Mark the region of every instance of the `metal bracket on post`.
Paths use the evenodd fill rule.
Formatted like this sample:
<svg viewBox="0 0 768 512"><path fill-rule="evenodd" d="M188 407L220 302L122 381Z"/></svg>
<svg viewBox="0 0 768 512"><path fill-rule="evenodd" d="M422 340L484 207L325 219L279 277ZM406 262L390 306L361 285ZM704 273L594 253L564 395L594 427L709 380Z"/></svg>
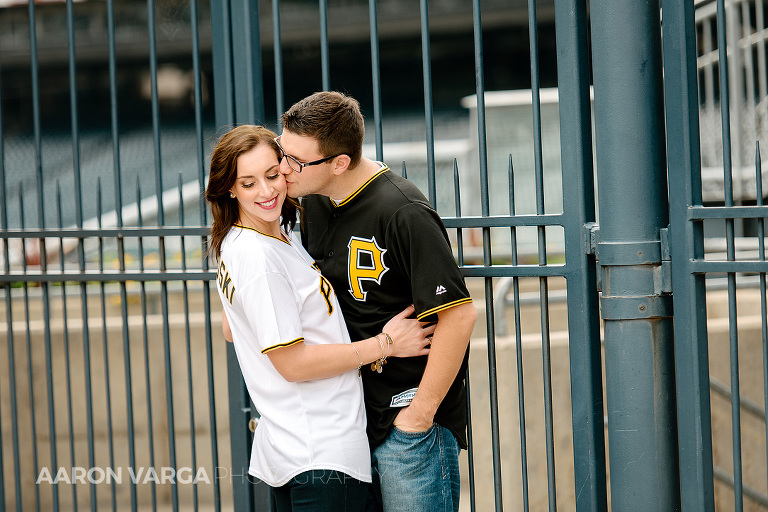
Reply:
<svg viewBox="0 0 768 512"><path fill-rule="evenodd" d="M597 256L597 251L599 232L599 224L592 222L584 223L584 232L583 241L585 254ZM602 291L602 275L599 268L600 263L596 260L596 288L598 292Z"/></svg>
<svg viewBox="0 0 768 512"><path fill-rule="evenodd" d="M585 254L592 255L596 255L597 251L597 247L599 230L599 225L593 222L589 222L584 224L584 236L583 240L584 244L584 250Z"/></svg>
<svg viewBox="0 0 768 512"><path fill-rule="evenodd" d="M659 279L658 288L661 293L672 293L671 255L668 232L668 228L660 228L661 254L661 266L659 272Z"/></svg>

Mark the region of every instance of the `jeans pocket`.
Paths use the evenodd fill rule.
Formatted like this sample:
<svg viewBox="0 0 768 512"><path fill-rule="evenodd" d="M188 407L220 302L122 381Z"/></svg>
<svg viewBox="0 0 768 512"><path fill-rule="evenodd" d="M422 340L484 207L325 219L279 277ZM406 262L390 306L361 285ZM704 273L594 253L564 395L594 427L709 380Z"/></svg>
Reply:
<svg viewBox="0 0 768 512"><path fill-rule="evenodd" d="M433 422L431 426L425 431L413 432L403 430L393 425L393 432L401 436L413 439L418 438L426 437L432 433L436 429L437 424Z"/></svg>

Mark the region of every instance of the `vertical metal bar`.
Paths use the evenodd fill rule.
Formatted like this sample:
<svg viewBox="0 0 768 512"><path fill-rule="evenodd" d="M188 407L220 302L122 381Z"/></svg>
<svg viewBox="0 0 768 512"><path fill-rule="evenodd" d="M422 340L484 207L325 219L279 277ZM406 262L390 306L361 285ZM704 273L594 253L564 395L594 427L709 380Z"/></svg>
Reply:
<svg viewBox="0 0 768 512"><path fill-rule="evenodd" d="M454 173L454 184L455 206L455 213L456 217L461 217L461 201L459 181L459 173L458 162L455 157L453 161ZM463 236L463 228L457 228L457 252L459 266L464 266Z"/></svg>
<svg viewBox="0 0 768 512"><path fill-rule="evenodd" d="M281 119L282 113L285 113L283 68L281 35L280 16L280 0L272 0L273 45L275 81L276 107L277 119L276 123L279 132L282 126Z"/></svg>
<svg viewBox="0 0 768 512"><path fill-rule="evenodd" d="M427 183L429 199L434 208L437 209L437 204L435 178L435 158L434 154L433 109L431 67L429 25L428 0L420 0L421 30L422 56L422 64L424 95L426 134L427 160Z"/></svg>
<svg viewBox="0 0 768 512"><path fill-rule="evenodd" d="M79 135L76 68L76 53L73 5L73 0L67 0L67 15L68 49L69 55L68 62L70 97L71 125L73 152L75 215L77 227L81 228L83 224L83 213ZM89 467L95 467L95 458L91 370L90 355L90 338L87 305L87 283L81 283L79 287L80 291L81 304L84 369L87 435ZM81 272L86 269L84 242L83 238L79 238L77 246L78 264ZM96 484L90 481L89 485L91 510L95 512L97 507Z"/></svg>
<svg viewBox="0 0 768 512"><path fill-rule="evenodd" d="M519 278L514 275L513 280L514 314L515 320L515 342L517 373L518 402L520 446L521 450L520 460L521 464L522 486L523 510L527 512L529 508L529 485L527 461L527 445L525 421L526 417L525 410L524 375L522 345ZM510 153L509 158L508 173L509 207L510 216L515 216L515 196L513 159ZM516 226L510 227L512 263L513 267L518 265L518 255L516 235Z"/></svg>
<svg viewBox="0 0 768 512"><path fill-rule="evenodd" d="M725 71L720 71L721 87L723 78L733 84L733 88L720 89L721 109L724 103L732 103L734 107L732 115L734 126L733 134L729 134L729 141L732 136L735 150L729 157L733 159L738 177L736 184L738 195L737 203L741 205L741 199L743 195L743 189L741 175L743 162L742 147L742 129L741 125L744 82L741 53L739 46L740 20L736 3L729 1L727 7L727 19L724 0L718 0L718 43L720 54L720 69ZM731 55L733 61L729 68L727 60L722 60L722 56L729 44L732 50ZM741 237L742 222L734 228L738 230ZM723 130L723 135L730 130L730 124L727 130ZM731 145L727 151L731 152Z"/></svg>
<svg viewBox="0 0 768 512"><path fill-rule="evenodd" d="M112 416L109 359L107 316L105 293L105 281L100 281L100 300L102 327L105 389L107 422L107 430L109 453L109 459L110 467L114 467L114 448L113 425ZM97 218L99 231L102 226L103 209L102 204L102 190L100 177L97 177ZM104 242L103 237L98 236L98 247L99 271L104 272ZM116 483L112 479L111 486L111 494L112 510L117 511L116 490Z"/></svg>
<svg viewBox="0 0 768 512"><path fill-rule="evenodd" d="M158 96L157 69L157 50L155 20L155 4L154 0L147 0L149 44L150 77L151 91L151 107L153 134L154 150L155 184L155 189L157 204L157 225L164 226L163 187L160 130L160 120Z"/></svg>
<svg viewBox="0 0 768 512"><path fill-rule="evenodd" d="M165 370L168 429L169 442L170 466L175 469L177 466L176 454L175 423L173 399L173 391L171 361L171 350L169 320L168 295L168 286L167 281L161 281L161 310L163 321L163 339ZM160 272L163 273L167 270L164 238L160 237L159 243L160 263ZM178 512L178 487L175 482L171 484L172 507L173 512Z"/></svg>
<svg viewBox="0 0 768 512"><path fill-rule="evenodd" d="M13 447L14 473L14 494L17 512L22 512L22 502L20 458L18 426L18 416L14 339L12 326L13 322L11 290L9 283L4 286L6 306L7 340L8 346L9 384L10 409ZM5 253L5 262L6 273L9 269L8 264L8 252L6 248ZM0 503L5 506L4 498ZM7 247L7 238L4 243Z"/></svg>
<svg viewBox="0 0 768 512"><path fill-rule="evenodd" d="M21 486L20 447L18 429L18 418L15 355L15 342L13 334L13 316L12 309L13 303L11 295L12 289L10 283L6 283L4 287L6 308L6 318L7 330L6 337L8 346L9 386L11 425L13 447L14 491L17 512L21 512L22 502ZM0 183L1 191L0 202L2 206L2 226L4 230L8 229L8 216L6 198L6 181L4 161L4 137L2 129L2 115L0 115ZM6 274L10 272L10 253L8 245L9 239L5 238L3 244L4 270ZM4 499L0 503L5 504Z"/></svg>
<svg viewBox="0 0 768 512"><path fill-rule="evenodd" d="M92 378L91 369L89 324L88 309L87 284L83 282L80 286L83 350L84 366L85 400L89 467L95 467L95 454L93 408ZM81 237L78 241L78 255L79 271L84 271L86 267L84 255L83 239ZM91 511L96 512L97 508L96 485L92 481L89 485ZM79 173L76 167L76 202L79 202L81 195L79 184ZM82 205L81 201L76 208L80 209ZM82 209L79 214L82 220Z"/></svg>
<svg viewBox="0 0 768 512"><path fill-rule="evenodd" d="M595 259L584 242L587 224L593 224L595 220L590 91L590 73L587 6L586 0L567 0L555 3L555 11L562 177L563 201L567 282L569 342L576 507L577 512L607 512L607 501L601 344L599 319L595 312L599 309Z"/></svg>
<svg viewBox="0 0 768 512"><path fill-rule="evenodd" d="M82 212L80 172L79 117L78 112L76 66L76 53L73 0L67 0L66 4L67 14L68 60L69 93L72 140L73 164L75 179L75 207L76 223L78 227L82 227ZM62 296L67 376L67 394L69 421L71 459L72 467L76 467L75 460L71 379L71 366L70 362L66 283L62 283ZM63 218L61 210L61 195L59 186L57 181L57 197L59 228L63 227ZM65 267L64 262L65 256L64 252L63 239L59 239L59 250L62 273ZM76 486L72 486L73 500L73 508L75 512L78 510L77 492ZM83 239L78 239L78 254L84 253ZM87 405L87 416L90 421L91 407L90 400ZM84 338L86 335L87 325L84 321L83 326ZM92 502L95 497L95 491L93 491ZM94 483L89 485L93 489Z"/></svg>
<svg viewBox="0 0 768 512"><path fill-rule="evenodd" d="M230 0L218 0L210 3L211 15L212 47L211 45L214 82L214 98L216 122L217 129L234 123L233 67L230 4Z"/></svg>
<svg viewBox="0 0 768 512"><path fill-rule="evenodd" d="M155 190L158 208L157 213L157 225L164 226L162 167L160 135L160 126L157 75L157 52L155 26L154 0L147 0L149 42L150 50L150 70L152 105L152 116L154 147L156 185ZM166 377L166 390L169 448L169 463L172 468L176 468L176 454L171 365L170 340L167 281L161 281L161 294L164 352ZM160 236L159 242L160 273L166 272L166 254L164 237ZM172 512L178 512L178 488L175 482L171 486Z"/></svg>
<svg viewBox="0 0 768 512"><path fill-rule="evenodd" d="M218 444L216 418L216 394L214 389L212 331L210 310L210 281L203 281L203 294L205 318L206 355L209 396L209 411L211 439L212 463L214 468L219 468ZM217 477L214 481L214 508L215 512L221 512L221 496L219 480ZM206 270L207 268L207 256L203 254Z"/></svg>
<svg viewBox="0 0 768 512"><path fill-rule="evenodd" d="M109 89L110 103L110 121L112 141L113 163L114 195L115 210L118 228L123 227L122 210L122 194L120 174L121 167L120 162L119 128L118 113L117 85L116 70L116 56L114 0L107 0L107 18L108 52ZM125 262L121 262L121 270L124 270L123 266Z"/></svg>
<svg viewBox="0 0 768 512"><path fill-rule="evenodd" d="M766 101L768 94L768 72L766 69L766 40L763 32L765 28L764 7L762 0L755 2L756 16L756 31L758 35L757 52L758 78L758 129L763 129L768 121L768 104Z"/></svg>
<svg viewBox="0 0 768 512"><path fill-rule="evenodd" d="M30 313L28 284L25 280L22 284L25 314L26 336L27 362L27 368L29 384L29 398L31 425L31 434L33 446L33 464L34 472L33 476L36 480L38 473L39 461L37 445L37 429L33 372L31 339ZM25 230L24 201L23 187L21 181L19 184L19 210L20 228ZM22 240L22 271L27 272L27 257L25 240ZM39 486L35 485L35 508L37 512L40 512L40 495Z"/></svg>
<svg viewBox="0 0 768 512"><path fill-rule="evenodd" d="M193 93L194 103L194 112L196 136L196 149L199 192L200 225L205 226L207 222L207 216L205 196L205 163L203 134L202 109L202 72L200 62L199 27L197 0L190 0L190 18L192 37L192 51L194 82L194 89Z"/></svg>
<svg viewBox="0 0 768 512"><path fill-rule="evenodd" d="M110 97L110 112L113 158L113 171L114 201L117 224L118 229L123 227L122 206L122 195L117 92L115 37L115 23L114 0L107 0L107 15ZM130 336L129 332L126 282L121 280L120 285L123 349L125 370L126 410L126 416L128 440L128 451L130 467L136 467L132 380L130 348ZM125 272L125 260L124 241L123 237L117 237L119 271ZM131 510L135 512L137 508L137 495L136 482L132 479L130 485ZM162 207L162 203L159 203L158 212Z"/></svg>
<svg viewBox="0 0 768 512"><path fill-rule="evenodd" d="M688 222L687 213L689 205L702 205L701 168L701 151L699 135L699 100L697 92L695 9L691 2L680 2L676 0L661 0L664 17L663 29L664 73L669 189L679 192L670 195L670 230L669 235L672 271L673 303L675 313L675 362L681 501L683 512L699 512L703 510L714 510L714 496L708 350L706 315L705 275L690 273L690 262L704 257L702 222Z"/></svg>
<svg viewBox="0 0 768 512"><path fill-rule="evenodd" d="M376 153L376 160L383 161L382 105L381 90L380 63L380 57L378 35L377 0L368 0L369 13L371 51L372 82L373 94L374 122L374 126Z"/></svg>
<svg viewBox="0 0 768 512"><path fill-rule="evenodd" d="M258 2L251 0L241 0L233 4L232 13L232 31L233 39L236 43L233 54L234 66L235 117L237 123L264 123L263 79L262 74Z"/></svg>
<svg viewBox="0 0 768 512"><path fill-rule="evenodd" d="M322 79L322 85L323 91L330 91L329 58L328 24L327 0L319 0L320 26L321 67Z"/></svg>
<svg viewBox="0 0 768 512"><path fill-rule="evenodd" d="M207 208L205 198L205 163L203 147L201 77L197 0L190 0L192 25L193 29L193 67L195 71L195 119L197 138L198 181L200 193L199 205L200 225L207 226ZM215 409L212 352L209 281L203 281L203 292L207 363L208 367L209 409L211 438L212 464L214 468L218 468L218 444ZM221 493L219 479L215 478L213 483L214 499L214 511L220 512L221 506ZM204 249L201 256L203 270L208 270L208 258ZM144 287L142 282L142 308L146 313L146 300ZM145 321L145 353L148 357L147 346L148 340ZM207 237L201 237L201 247L207 247ZM157 509L153 487L153 510Z"/></svg>
<svg viewBox="0 0 768 512"><path fill-rule="evenodd" d="M193 371L191 355L192 350L191 345L191 337L189 315L188 282L182 280L183 302L183 307L185 323L185 334L187 358L188 392L189 396L190 418L190 451L192 468L197 469L194 403L193 378ZM185 226L184 207L182 189L182 173L179 171L178 178L179 206L179 213L180 225ZM182 269L185 272L187 268L186 261L186 254L184 237L183 234L180 238L181 261ZM193 480L193 504L195 512L198 512L198 493L197 482Z"/></svg>
<svg viewBox="0 0 768 512"><path fill-rule="evenodd" d="M499 431L497 371L495 348L495 335L493 310L493 286L491 278L485 278L486 316L487 324L490 398L491 432L493 459L495 502L495 510L499 512L503 511L501 469L501 460L499 444ZM481 9L479 0L473 0L473 23L477 108L478 126L478 140L481 195L481 212L484 217L489 215L488 179L485 114L482 35ZM490 228L484 226L482 230L483 237L484 266L492 266Z"/></svg>
<svg viewBox="0 0 768 512"><path fill-rule="evenodd" d="M766 293L766 273L760 273L761 328L761 341L763 352L763 370L765 410L768 411L768 307ZM763 206L762 176L760 146L757 141L755 156L756 192L756 205ZM765 261L765 227L764 218L757 219L758 229L758 239L759 261ZM766 461L768 464L768 443L766 446ZM768 442L768 423L766 426L766 439Z"/></svg>
<svg viewBox="0 0 768 512"><path fill-rule="evenodd" d="M38 226L42 229L45 225L45 203L43 183L42 146L39 77L35 11L34 0L28 1L29 11L30 46L33 118L35 153L35 164L37 183L37 198ZM51 464L53 468L58 468L56 442L55 411L53 393L50 323L49 284L45 282L41 283L43 306L44 347L47 372L46 378L48 401L49 429L51 457ZM47 265L47 255L45 239L41 238L39 242L39 250L41 271L45 273ZM58 486L52 486L52 504L55 511L59 510L59 497Z"/></svg>
<svg viewBox="0 0 768 512"><path fill-rule="evenodd" d="M740 118L738 111L740 107L741 89L737 88L735 97L731 97L729 86L729 69L727 51L727 37L724 0L717 0L719 66L720 76L722 136L723 143L724 199L726 206L734 206L732 171L731 137L730 130L730 109L729 100L734 101L736 112L735 117L737 122ZM738 344L735 273L728 273L729 333L731 366L732 427L735 511L743 511L743 482L741 456L741 441ZM726 233L727 259L732 262L735 258L734 236L735 228L734 218L725 219ZM737 123L736 133L736 160L740 185L740 127ZM734 45L733 53L738 69L738 45ZM736 12L734 8L729 14L730 21L735 24ZM737 79L736 85L742 83Z"/></svg>
<svg viewBox="0 0 768 512"><path fill-rule="evenodd" d="M714 67L714 61L711 57L713 51L712 44L713 40L712 29L712 24L708 18L703 23L703 46L704 54L710 57L709 61L703 70L704 76L704 101L706 116L714 116L715 109L714 76L715 72ZM707 152L707 156L711 162L715 162L717 158L715 144L708 145L704 148Z"/></svg>
<svg viewBox="0 0 768 512"><path fill-rule="evenodd" d="M11 288L10 283L6 283L4 287L6 307L6 317L7 331L6 338L8 345L9 387L12 439L13 443L14 491L17 512L21 512L22 498L20 476L21 478L18 428L17 393L16 384L14 338L12 329L13 323ZM1 226L3 230L8 230L8 212L7 199L8 195L5 168L5 143L3 123L2 98L2 75L0 71L0 211L2 215ZM9 238L3 238L3 247L4 270L7 275L10 271L10 263ZM5 506L4 496L0 503Z"/></svg>
<svg viewBox="0 0 768 512"><path fill-rule="evenodd" d="M147 422L149 451L150 467L155 467L154 431L153 424L151 383L150 370L149 341L147 317L148 313L147 306L146 283L142 280L140 284L142 320L142 325L144 360L147 413ZM137 225L139 228L143 227L143 218L141 204L141 190L139 177L137 174L136 183ZM145 268L144 259L144 247L143 236L138 236L138 254L139 268L140 272L144 272ZM157 508L156 482L152 480L151 485L152 511L156 512Z"/></svg>
<svg viewBox="0 0 768 512"><path fill-rule="evenodd" d="M592 34L600 224L598 250L602 273L601 315L604 320L606 390L610 467L621 471L611 471L611 505L613 510L632 510L640 503L650 509L673 510L679 507L680 500L674 391L672 300L653 283L661 268L661 229L668 226L662 62L659 1L639 2L632 0L590 2Z"/></svg>
<svg viewBox="0 0 768 512"><path fill-rule="evenodd" d="M756 136L757 118L756 120L757 113L755 107L755 80L754 61L752 53L752 42L751 44L752 27L749 2L744 1L741 5L742 27L742 34L744 45L743 55L746 98L744 104L748 115L747 126L749 135ZM741 44L737 45L740 49Z"/></svg>
<svg viewBox="0 0 768 512"><path fill-rule="evenodd" d="M471 411L471 397L469 367L467 367L465 376L467 403L468 457L468 472L470 491L470 506L471 512L475 512L476 508L476 491L475 480L474 457L474 450ZM461 217L461 201L459 172L457 159L454 157L454 185L455 213L456 217ZM462 228L457 228L458 263L460 267L464 265L463 244L463 232Z"/></svg>
<svg viewBox="0 0 768 512"><path fill-rule="evenodd" d="M76 467L75 454L75 437L73 423L72 392L71 380L70 345L68 323L68 313L66 287L66 282L61 282L62 309L63 329L63 336L65 355L67 408L68 412L68 424L70 457L71 467ZM61 195L60 185L57 179L56 188L56 198L58 223L59 229L63 228L63 221ZM59 240L59 249L60 269L62 273L65 271L65 258L63 236ZM78 511L77 490L77 486L72 484L73 506L74 512Z"/></svg>
<svg viewBox="0 0 768 512"><path fill-rule="evenodd" d="M552 403L551 372L551 361L549 327L548 298L548 283L546 277L539 277L540 289L543 376L547 466L549 507L550 511L556 511L556 495ZM543 171L541 140L541 122L540 89L538 55L537 13L535 0L529 0L528 4L529 12L529 43L530 47L532 103L534 146L534 162L536 201L537 215L545 214ZM538 238L539 265L546 265L546 234L544 226L539 226L537 230Z"/></svg>

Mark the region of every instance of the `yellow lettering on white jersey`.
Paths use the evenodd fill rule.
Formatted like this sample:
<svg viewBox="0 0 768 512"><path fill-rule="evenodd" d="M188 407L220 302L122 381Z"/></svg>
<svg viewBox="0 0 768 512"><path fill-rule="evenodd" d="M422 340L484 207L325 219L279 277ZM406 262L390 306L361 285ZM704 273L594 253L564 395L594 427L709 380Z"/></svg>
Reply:
<svg viewBox="0 0 768 512"><path fill-rule="evenodd" d="M231 305L234 296L235 288L233 285L230 290L230 286L232 279L229 274L230 273L226 270L226 266L222 259L218 267L217 274L217 283L219 287L222 291L224 295L228 300Z"/></svg>

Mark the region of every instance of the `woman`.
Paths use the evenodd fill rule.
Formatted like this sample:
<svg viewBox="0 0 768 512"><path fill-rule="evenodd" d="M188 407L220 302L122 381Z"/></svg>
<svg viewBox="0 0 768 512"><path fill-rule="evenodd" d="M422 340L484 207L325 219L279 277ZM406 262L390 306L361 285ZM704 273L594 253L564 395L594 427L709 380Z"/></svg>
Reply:
<svg viewBox="0 0 768 512"><path fill-rule="evenodd" d="M242 372L251 397L262 416L254 434L249 473L272 486L276 511L309 510L314 512L363 510L370 481L370 456L365 427L362 387L358 369L368 363L380 369L389 356L404 357L428 354L427 338L435 329L408 317L414 310L410 307L386 324L381 335L351 343L333 289L301 245L290 238L298 210L296 201L286 196L287 185L279 169L279 150L272 132L263 127L243 125L222 136L212 154L206 198L211 204L213 219L210 248L218 260L218 290Z"/></svg>

